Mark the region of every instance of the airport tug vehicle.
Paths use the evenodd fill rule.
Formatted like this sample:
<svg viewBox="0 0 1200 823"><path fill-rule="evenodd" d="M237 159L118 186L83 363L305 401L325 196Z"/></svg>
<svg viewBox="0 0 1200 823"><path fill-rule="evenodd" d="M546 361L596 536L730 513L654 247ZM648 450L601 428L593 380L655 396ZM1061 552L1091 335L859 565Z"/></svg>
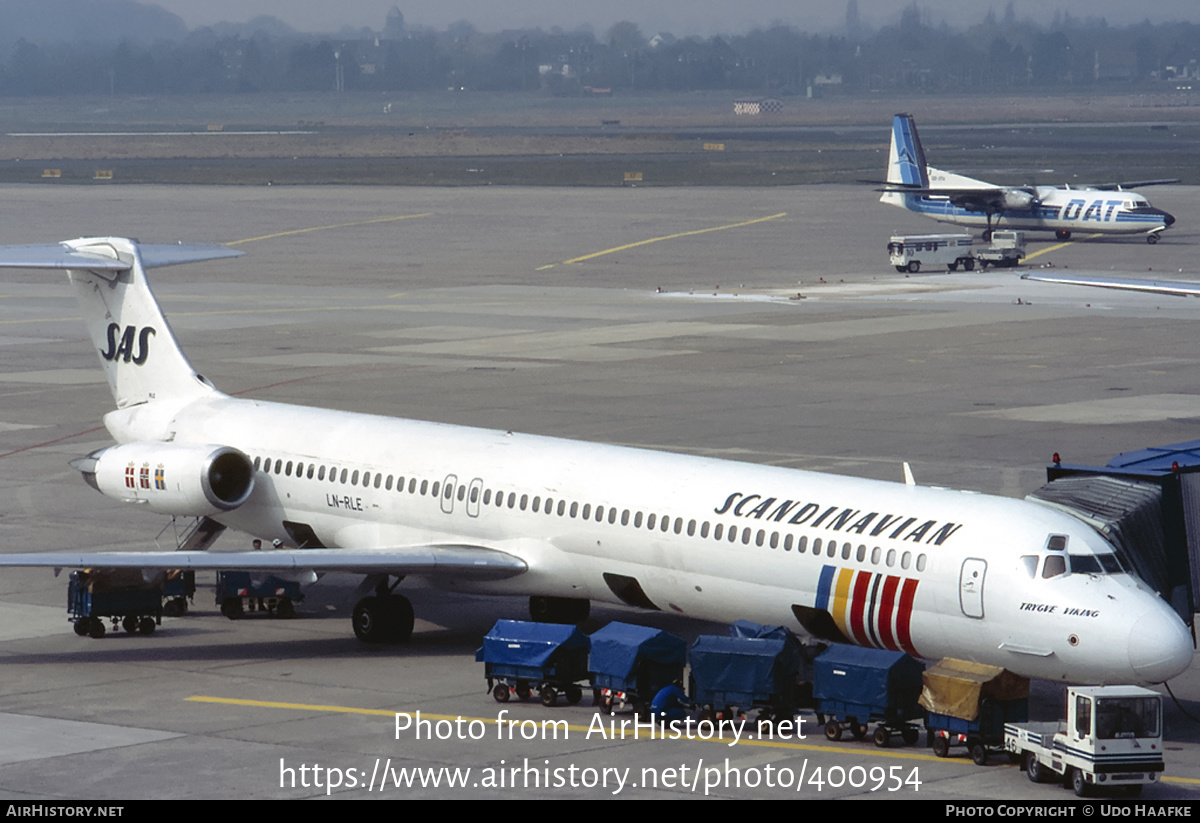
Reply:
<svg viewBox="0 0 1200 823"><path fill-rule="evenodd" d="M1048 782L1059 779L1079 796L1088 796L1097 788L1122 789L1131 796L1140 795L1143 785L1156 782L1164 767L1163 756L1161 696L1154 692L1137 686L1107 686L1103 687L1071 687L1067 691L1066 721L1043 723L1010 723L1005 725L1005 749L1015 757L1020 757L1031 782Z"/></svg>

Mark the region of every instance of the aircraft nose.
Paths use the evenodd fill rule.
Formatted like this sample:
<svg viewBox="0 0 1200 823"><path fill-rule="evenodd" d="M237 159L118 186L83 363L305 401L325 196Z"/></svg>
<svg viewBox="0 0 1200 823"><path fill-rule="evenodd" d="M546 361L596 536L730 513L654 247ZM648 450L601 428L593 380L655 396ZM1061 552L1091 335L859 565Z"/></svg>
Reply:
<svg viewBox="0 0 1200 823"><path fill-rule="evenodd" d="M1162 216L1165 226L1171 226L1175 221L1174 216L1169 213L1162 212Z"/></svg>
<svg viewBox="0 0 1200 823"><path fill-rule="evenodd" d="M1129 661L1133 670L1144 683L1161 683L1183 672L1191 664L1193 653L1192 639L1184 623L1165 607L1147 612L1133 623L1128 637Z"/></svg>

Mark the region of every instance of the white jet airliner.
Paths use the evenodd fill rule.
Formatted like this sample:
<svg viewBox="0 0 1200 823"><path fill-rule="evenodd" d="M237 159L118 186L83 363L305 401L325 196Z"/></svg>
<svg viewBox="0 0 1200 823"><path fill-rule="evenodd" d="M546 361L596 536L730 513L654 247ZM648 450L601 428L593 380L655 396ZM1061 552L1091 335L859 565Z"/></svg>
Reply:
<svg viewBox="0 0 1200 823"><path fill-rule="evenodd" d="M894 119L886 181L881 201L943 222L970 227L983 227L986 241L994 228L1034 231L1054 231L1057 239L1068 240L1073 231L1119 234L1145 234L1148 243L1157 243L1160 233L1176 221L1172 215L1151 205L1145 197L1129 190L1134 187L1179 182L1175 180L1149 180L1082 188L1031 185L1014 187L1000 186L927 166L923 149L913 117L907 114L896 114Z"/></svg>
<svg viewBox="0 0 1200 823"><path fill-rule="evenodd" d="M146 268L236 255L224 247L141 245L125 238L84 238L55 245L0 248L0 266L67 269L117 405L103 420L117 444L73 462L104 495L160 514L207 518L266 539L279 538L300 548L266 552L65 552L0 555L0 565L264 570L279 573L345 571L366 575L352 619L355 634L368 643L402 639L413 631L413 607L394 588L403 576L418 575L447 590L530 596L535 615L563 622L584 618L591 599L723 621L743 618L805 630L814 635L933 658L949 656L1002 666L1025 675L1088 683L1165 681L1187 669L1193 652L1189 630L1167 604L1121 564L1112 545L1079 518L1035 502L652 451L242 399L220 393L187 361L147 284Z"/></svg>

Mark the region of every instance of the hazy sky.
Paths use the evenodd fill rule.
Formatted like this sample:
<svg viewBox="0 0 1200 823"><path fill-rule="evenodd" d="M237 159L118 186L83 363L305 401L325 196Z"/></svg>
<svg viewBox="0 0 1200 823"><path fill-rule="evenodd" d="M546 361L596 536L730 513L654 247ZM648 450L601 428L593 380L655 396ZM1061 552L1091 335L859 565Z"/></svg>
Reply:
<svg viewBox="0 0 1200 823"><path fill-rule="evenodd" d="M655 3L644 0L407 0L339 0L157 0L157 4L178 14L191 28L222 21L240 22L268 13L303 31L336 31L344 26L382 28L388 10L396 4L408 23L441 29L451 22L466 19L483 31L498 31L506 28L559 26L569 31L587 22L600 34L618 20L632 20L645 32L668 31L679 36L696 35L707 36L720 32L741 32L778 21L810 31L828 30L843 24L847 0L659 0ZM1057 9L1082 17L1104 16L1110 24L1119 25L1150 19L1153 23L1200 19L1200 5L1194 0L1163 0L1139 4L1115 0L1013 0L1017 15L1048 23ZM932 21L964 26L980 21L990 7L1001 14L1008 0L918 0L918 6L929 11ZM895 0L857 0L862 21L875 27L896 21L904 4Z"/></svg>

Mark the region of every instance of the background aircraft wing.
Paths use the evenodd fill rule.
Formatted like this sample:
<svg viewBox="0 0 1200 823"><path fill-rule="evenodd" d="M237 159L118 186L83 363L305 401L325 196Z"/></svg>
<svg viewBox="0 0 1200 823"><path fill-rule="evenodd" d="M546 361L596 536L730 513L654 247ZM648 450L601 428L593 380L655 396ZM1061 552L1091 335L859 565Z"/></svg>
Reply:
<svg viewBox="0 0 1200 823"><path fill-rule="evenodd" d="M1162 179L1118 182L1098 184L1091 186L1091 188L1106 190L1119 190L1158 185L1169 185L1179 183L1180 179L1177 178L1173 179Z"/></svg>
<svg viewBox="0 0 1200 823"><path fill-rule="evenodd" d="M217 551L95 552L61 552L0 554L0 566L53 568L57 569L114 568L203 570L226 571L290 571L345 572L365 574L419 575L450 575L477 580L505 579L527 571L527 564L515 556L489 548L465 545L427 545L392 549L330 549L221 552Z"/></svg>
<svg viewBox="0 0 1200 823"><path fill-rule="evenodd" d="M1192 282L1161 280L1144 280L1132 278L1124 278L1082 275L1072 275L1044 272L1022 274L1022 279L1045 282L1145 292L1184 297L1191 296L1200 298L1200 282Z"/></svg>

